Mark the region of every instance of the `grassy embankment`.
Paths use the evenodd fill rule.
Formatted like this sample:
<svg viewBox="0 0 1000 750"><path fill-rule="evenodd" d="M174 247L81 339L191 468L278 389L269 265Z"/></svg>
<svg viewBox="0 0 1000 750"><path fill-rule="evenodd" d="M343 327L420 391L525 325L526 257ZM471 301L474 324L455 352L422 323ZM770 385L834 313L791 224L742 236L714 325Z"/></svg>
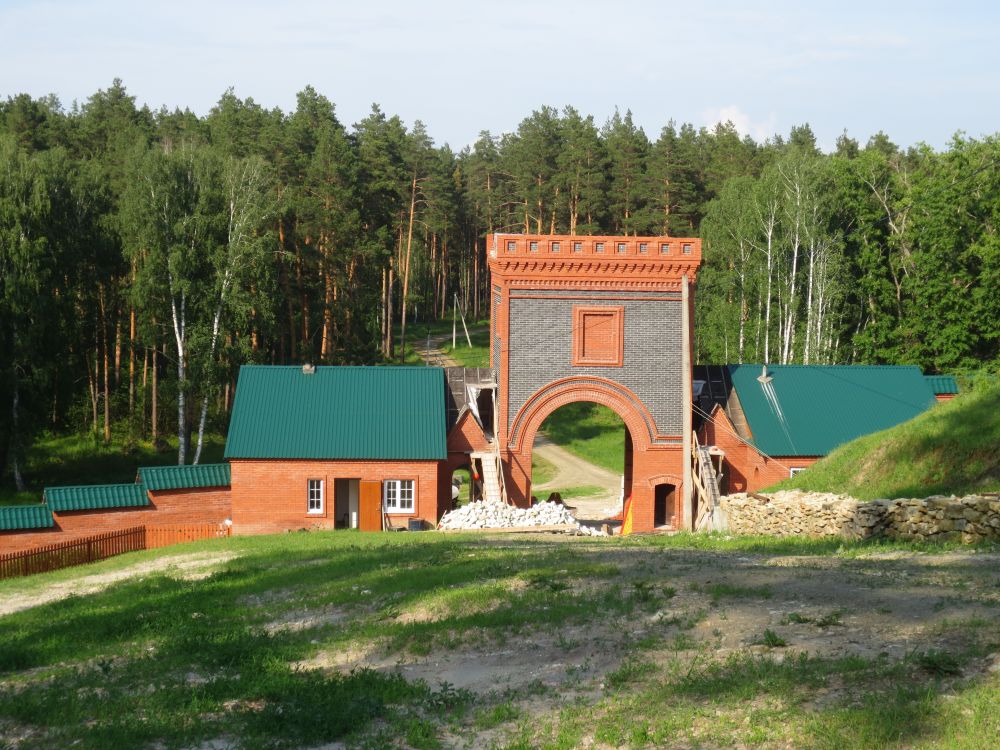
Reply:
<svg viewBox="0 0 1000 750"><path fill-rule="evenodd" d="M865 500L880 498L923 497L936 494L961 494L975 492L1000 491L1000 384L981 386L950 401L939 404L910 421L881 432L862 437L842 446L804 472L777 485L771 489L797 489L843 493Z"/></svg>
<svg viewBox="0 0 1000 750"><path fill-rule="evenodd" d="M987 672L982 659L1000 647L998 619L969 615L999 606L992 565L976 564L981 555L935 555L942 547L887 543L678 535L589 542L571 539L320 532L225 539L127 555L89 566L0 582L0 609L19 599L23 610L0 617L0 743L22 748L77 747L310 747L345 739L350 747L470 747L567 749L584 746L643 747L993 748L999 728L1000 674ZM92 588L97 575L118 574L141 564L147 570L98 591ZM76 594L55 602L46 598L69 585ZM900 629L907 632L905 649L895 647ZM905 597L892 588L902 579L907 585Z"/></svg>

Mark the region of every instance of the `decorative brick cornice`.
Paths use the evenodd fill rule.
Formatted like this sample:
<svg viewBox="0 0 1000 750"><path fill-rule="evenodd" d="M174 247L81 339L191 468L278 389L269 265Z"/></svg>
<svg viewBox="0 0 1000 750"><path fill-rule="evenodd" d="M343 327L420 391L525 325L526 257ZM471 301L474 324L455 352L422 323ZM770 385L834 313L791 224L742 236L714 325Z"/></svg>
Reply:
<svg viewBox="0 0 1000 750"><path fill-rule="evenodd" d="M631 289L653 291L679 291L683 275L694 281L701 262L701 240L696 238L646 237L600 237L590 236L497 234L490 239L489 265L494 282L509 286L512 281L529 282L536 288Z"/></svg>

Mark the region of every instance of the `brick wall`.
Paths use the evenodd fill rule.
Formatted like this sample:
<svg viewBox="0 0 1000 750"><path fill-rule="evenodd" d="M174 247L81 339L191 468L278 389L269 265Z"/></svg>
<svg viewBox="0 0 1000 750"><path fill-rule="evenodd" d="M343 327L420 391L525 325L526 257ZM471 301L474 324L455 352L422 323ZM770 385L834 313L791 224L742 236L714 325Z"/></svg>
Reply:
<svg viewBox="0 0 1000 750"><path fill-rule="evenodd" d="M456 453L468 453L474 451L484 451L490 448L481 428L470 413L466 412L459 419L456 425L449 433L447 439L447 449L449 454Z"/></svg>
<svg viewBox="0 0 1000 750"><path fill-rule="evenodd" d="M557 298L548 290L518 291L510 302L508 394L508 429L521 406L537 391L549 383L564 377L598 376L619 382L636 394L652 415L659 434L678 435L682 432L681 321L681 300L647 301L632 299L638 293L615 291L612 300L598 299L595 293L575 291L572 299ZM623 309L624 329L623 363L621 367L573 366L573 309L578 307Z"/></svg>
<svg viewBox="0 0 1000 750"><path fill-rule="evenodd" d="M389 514L392 526L405 527L410 518L421 518L430 523L436 523L440 515L438 491L438 461L344 461L280 460L231 460L233 532L238 534L273 533L288 530L311 529L331 529L335 527L335 479L355 479L380 482L389 479L414 479L414 514ZM307 483L309 479L324 479L324 505L322 514L307 514Z"/></svg>
<svg viewBox="0 0 1000 750"><path fill-rule="evenodd" d="M141 508L130 508L54 513L55 527L43 530L0 533L0 552L14 552L42 545L69 541L94 534L118 530L141 525L221 523L231 516L230 488L192 488L188 489L150 492L151 505Z"/></svg>
<svg viewBox="0 0 1000 750"><path fill-rule="evenodd" d="M699 439L702 445L716 445L724 451L722 493L755 492L789 477L791 468L807 468L822 457L785 456L767 457L737 438L735 428L722 408L716 407L711 414L715 422L707 421L700 430Z"/></svg>

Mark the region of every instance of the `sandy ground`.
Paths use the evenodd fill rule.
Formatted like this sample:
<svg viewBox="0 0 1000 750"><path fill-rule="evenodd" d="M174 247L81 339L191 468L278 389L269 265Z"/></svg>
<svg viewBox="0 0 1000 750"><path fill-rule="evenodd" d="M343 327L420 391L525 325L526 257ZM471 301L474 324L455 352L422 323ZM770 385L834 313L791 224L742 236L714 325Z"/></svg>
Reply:
<svg viewBox="0 0 1000 750"><path fill-rule="evenodd" d="M563 494L564 501L574 509L574 515L580 520L603 520L615 515L621 511L621 476L592 464L553 443L542 434L538 434L535 439L533 451L556 467L557 473L550 481L543 484L533 485L532 492L540 500L545 500L552 491L568 487L596 486L609 489L605 492L588 497L571 497Z"/></svg>
<svg viewBox="0 0 1000 750"><path fill-rule="evenodd" d="M204 578L211 574L219 565L235 557L235 552L220 552L180 554L167 556L104 573L90 575L67 581L54 583L40 590L33 588L27 592L18 591L17 587L10 591L0 591L0 617L38 605L60 600L73 595L85 595L100 591L118 582L155 573L165 573L188 580Z"/></svg>
<svg viewBox="0 0 1000 750"><path fill-rule="evenodd" d="M570 579L567 595L615 587L625 595L637 587L650 587L649 605L629 617L598 616L588 623L528 630L508 639L481 638L472 633L459 647L435 648L425 656L384 652L378 643L368 642L345 650L323 651L298 666L303 668L348 671L361 666L396 672L435 686L443 682L479 693L500 693L537 685L554 690L562 703L601 693L604 675L618 667L636 641L653 639L662 643L641 653L655 662L686 654L692 659L724 659L731 653L748 650L766 652L779 660L804 652L815 656L902 659L915 652L948 648L962 630L961 623L995 619L1000 602L996 576L1000 555L962 553L935 555L904 553L847 559L832 557L775 557L634 548L594 548L591 541L565 542L587 548L587 561L615 564L622 573L607 580ZM973 663L968 669L974 673L1000 672L1000 655L994 654ZM788 641L785 648L769 649L757 643L767 628ZM730 593L712 597L712 584L725 586ZM416 614L403 611L399 618L413 618ZM318 616L299 613L303 620Z"/></svg>

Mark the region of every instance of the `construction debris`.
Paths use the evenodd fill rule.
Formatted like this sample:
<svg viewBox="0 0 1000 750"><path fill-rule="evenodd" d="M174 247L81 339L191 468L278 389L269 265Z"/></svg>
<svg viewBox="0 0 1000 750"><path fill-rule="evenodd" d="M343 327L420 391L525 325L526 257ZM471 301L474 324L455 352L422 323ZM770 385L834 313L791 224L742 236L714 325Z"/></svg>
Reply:
<svg viewBox="0 0 1000 750"><path fill-rule="evenodd" d="M524 510L505 503L492 501L480 501L471 503L444 515L438 525L439 530L513 529L520 528L553 527L563 527L567 533L592 536L605 536L602 530L581 525L564 505L551 502L542 502Z"/></svg>

